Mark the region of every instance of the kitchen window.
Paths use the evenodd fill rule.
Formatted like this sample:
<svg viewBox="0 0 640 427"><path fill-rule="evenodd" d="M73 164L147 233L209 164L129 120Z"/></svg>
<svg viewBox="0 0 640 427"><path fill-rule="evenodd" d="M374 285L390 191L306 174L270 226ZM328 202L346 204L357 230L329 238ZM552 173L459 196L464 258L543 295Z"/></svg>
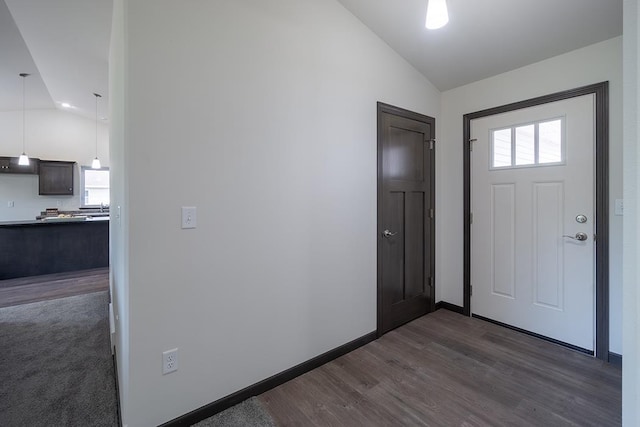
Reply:
<svg viewBox="0 0 640 427"><path fill-rule="evenodd" d="M81 192L82 198L81 203L83 207L92 207L109 206L110 194L109 185L110 181L109 174L109 168L93 169L88 166L81 166Z"/></svg>

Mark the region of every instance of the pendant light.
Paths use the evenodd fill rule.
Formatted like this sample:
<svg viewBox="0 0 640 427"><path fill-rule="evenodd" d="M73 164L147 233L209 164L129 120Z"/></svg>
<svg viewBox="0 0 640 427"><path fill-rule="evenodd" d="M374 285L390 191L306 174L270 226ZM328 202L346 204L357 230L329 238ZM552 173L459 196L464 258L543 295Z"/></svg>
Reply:
<svg viewBox="0 0 640 427"><path fill-rule="evenodd" d="M23 141L23 148L22 153L19 157L18 165L22 166L29 166L29 159L25 152L25 127L26 129L25 122L25 79L30 75L26 73L20 73L19 76L22 77L23 83L22 109L23 111L23 135L22 133Z"/></svg>
<svg viewBox="0 0 640 427"><path fill-rule="evenodd" d="M101 96L100 94L94 93L92 94L95 96L96 104L96 113L95 117L96 131L95 142L96 156L93 160L91 165L92 169L99 169L101 168L101 164L99 159L98 158L98 100Z"/></svg>
<svg viewBox="0 0 640 427"><path fill-rule="evenodd" d="M427 12L426 19L425 27L428 29L438 29L446 25L449 20L447 7L446 0L428 0Z"/></svg>

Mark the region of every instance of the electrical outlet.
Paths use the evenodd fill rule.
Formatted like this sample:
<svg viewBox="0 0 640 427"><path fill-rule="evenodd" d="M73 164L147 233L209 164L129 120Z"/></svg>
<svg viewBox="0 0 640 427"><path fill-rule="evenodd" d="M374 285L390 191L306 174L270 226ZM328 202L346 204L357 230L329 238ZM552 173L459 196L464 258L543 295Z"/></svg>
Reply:
<svg viewBox="0 0 640 427"><path fill-rule="evenodd" d="M163 375L176 371L178 368L178 348L169 350L162 352L163 370Z"/></svg>
<svg viewBox="0 0 640 427"><path fill-rule="evenodd" d="M623 199L615 199L614 208L614 214L617 216L622 216L624 213L624 203Z"/></svg>
<svg viewBox="0 0 640 427"><path fill-rule="evenodd" d="M9 201L8 200L7 205L9 208L13 208L15 205L14 201Z"/></svg>

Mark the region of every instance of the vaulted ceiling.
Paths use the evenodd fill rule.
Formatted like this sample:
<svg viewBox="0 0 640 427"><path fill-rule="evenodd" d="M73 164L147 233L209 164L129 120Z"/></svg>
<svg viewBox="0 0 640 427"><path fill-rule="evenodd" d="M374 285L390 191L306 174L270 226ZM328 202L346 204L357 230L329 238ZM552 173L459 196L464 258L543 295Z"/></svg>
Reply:
<svg viewBox="0 0 640 427"><path fill-rule="evenodd" d="M347 9L424 75L439 89L443 91L614 37L622 35L622 0L448 0L450 23L440 30L426 30L424 26L427 0L337 0ZM72 104L74 112L93 119L95 113L94 91L102 94L99 116L106 116L108 109L108 56L111 24L112 0L0 0L0 111L22 109L22 82L18 74L24 72L32 74L26 82L27 108L62 108L62 103Z"/></svg>
<svg viewBox="0 0 640 427"><path fill-rule="evenodd" d="M90 118L95 118L95 92L103 95L99 107L99 116L105 116L108 110L108 58L112 13L112 0L0 0L0 89L0 111L22 109L22 82L18 74L23 72L32 74L25 80L26 104L27 109L61 107L62 102L73 106L69 110Z"/></svg>
<svg viewBox="0 0 640 427"><path fill-rule="evenodd" d="M511 70L621 35L622 31L622 0L447 0L450 21L446 26L435 31L424 28L428 0L338 0L368 27L423 74L439 89L443 91Z"/></svg>

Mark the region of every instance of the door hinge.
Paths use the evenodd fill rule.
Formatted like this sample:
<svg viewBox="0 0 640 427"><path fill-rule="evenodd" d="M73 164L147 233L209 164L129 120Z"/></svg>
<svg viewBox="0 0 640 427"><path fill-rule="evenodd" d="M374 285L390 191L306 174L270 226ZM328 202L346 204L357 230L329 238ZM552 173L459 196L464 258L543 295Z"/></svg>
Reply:
<svg viewBox="0 0 640 427"><path fill-rule="evenodd" d="M469 289L470 287L470 296L474 295L473 294L473 287L470 285Z"/></svg>
<svg viewBox="0 0 640 427"><path fill-rule="evenodd" d="M428 286L431 288L435 287L434 286L434 279L433 277L429 277L428 280Z"/></svg>
<svg viewBox="0 0 640 427"><path fill-rule="evenodd" d="M473 213L470 213L469 216L469 224L473 224Z"/></svg>
<svg viewBox="0 0 640 427"><path fill-rule="evenodd" d="M473 151L473 142L475 142L478 140L474 138L475 139L469 139L468 142L469 147L469 151Z"/></svg>
<svg viewBox="0 0 640 427"><path fill-rule="evenodd" d="M429 217L433 219L435 215L434 209L432 208L430 208L429 211Z"/></svg>
<svg viewBox="0 0 640 427"><path fill-rule="evenodd" d="M424 141L429 143L429 149L434 149L434 147L436 140L434 139L428 139Z"/></svg>

